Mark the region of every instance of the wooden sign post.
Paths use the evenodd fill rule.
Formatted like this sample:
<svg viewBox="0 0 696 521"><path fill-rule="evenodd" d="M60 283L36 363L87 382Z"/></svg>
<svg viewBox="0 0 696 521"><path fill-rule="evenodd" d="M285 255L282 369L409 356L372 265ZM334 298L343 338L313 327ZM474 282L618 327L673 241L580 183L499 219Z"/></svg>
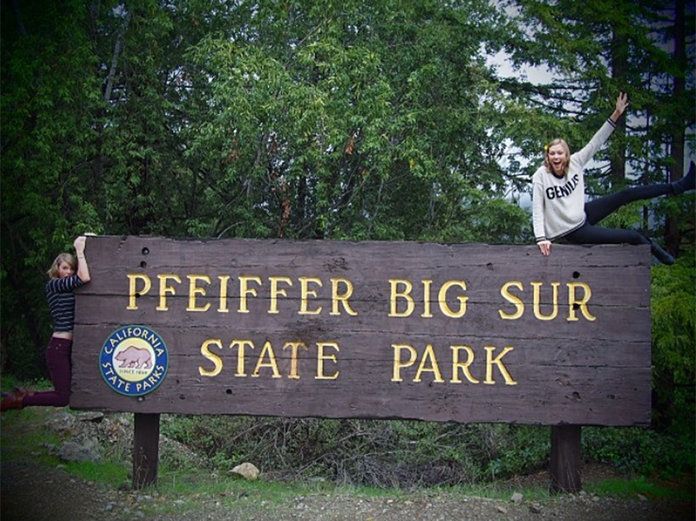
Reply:
<svg viewBox="0 0 696 521"><path fill-rule="evenodd" d="M551 257L542 257L534 246L448 245L407 242L364 242L244 240L193 241L143 237L88 237L86 250L93 281L78 291L71 407L137 413L133 484L140 485L156 480L156 462L139 431L154 437L159 413L261 415L340 418L393 418L466 422L506 422L553 425L551 469L556 490L579 490L579 461L580 425L648 425L650 420L650 374L649 249L641 246L556 246Z"/></svg>

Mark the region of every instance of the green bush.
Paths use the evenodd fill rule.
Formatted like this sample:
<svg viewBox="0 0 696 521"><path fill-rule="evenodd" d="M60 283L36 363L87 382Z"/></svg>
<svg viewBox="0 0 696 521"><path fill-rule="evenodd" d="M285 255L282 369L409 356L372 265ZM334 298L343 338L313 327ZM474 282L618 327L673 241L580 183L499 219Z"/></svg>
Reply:
<svg viewBox="0 0 696 521"><path fill-rule="evenodd" d="M674 266L658 266L653 269L651 308L652 313L654 414L656 428L664 429L673 428L681 430L693 430L694 420L694 392L696 381L696 356L693 349L696 343L696 259L693 251L684 254Z"/></svg>
<svg viewBox="0 0 696 521"><path fill-rule="evenodd" d="M260 467L266 474L278 478L299 478L324 477L341 483L404 487L437 484L453 484L481 482L539 469L547 464L549 448L549 428L498 424L462 424L393 420L360 420L298 419L210 416L203 417L165 416L162 423L162 433L186 444L199 452L206 454L218 468L228 468L247 460Z"/></svg>
<svg viewBox="0 0 696 521"><path fill-rule="evenodd" d="M693 433L662 433L647 429L633 428L588 427L583 429L582 442L582 451L586 459L610 464L626 472L648 476L656 475L665 477L694 472L694 456L696 448Z"/></svg>

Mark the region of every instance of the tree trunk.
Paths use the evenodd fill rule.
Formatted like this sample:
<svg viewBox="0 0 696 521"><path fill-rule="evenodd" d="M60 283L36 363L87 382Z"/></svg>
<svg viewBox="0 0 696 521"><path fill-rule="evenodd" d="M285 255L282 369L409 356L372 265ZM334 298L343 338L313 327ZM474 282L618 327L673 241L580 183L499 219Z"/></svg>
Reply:
<svg viewBox="0 0 696 521"><path fill-rule="evenodd" d="M110 101L112 93L114 81L116 75L118 60L123 48L125 35L131 16L130 12L128 12L125 17L121 28L117 36L112 57L110 69L106 81L104 93L104 99L107 103Z"/></svg>
<svg viewBox="0 0 696 521"><path fill-rule="evenodd" d="M28 34L25 26L22 20L19 4L19 0L12 0L12 8L16 23L17 29L20 35L25 36Z"/></svg>
<svg viewBox="0 0 696 521"><path fill-rule="evenodd" d="M625 141L627 112L617 123L614 135L613 143L615 143L616 147L610 156L610 177L612 184L621 186L625 179L626 171L625 167L626 161L626 145ZM621 29L615 24L612 31L611 52L611 64L612 78L614 82L624 86L627 82L626 79L628 67L628 56L627 39L622 33Z"/></svg>
<svg viewBox="0 0 696 521"><path fill-rule="evenodd" d="M685 0L676 0L673 32L674 36L674 49L673 56L680 72L673 76L673 99L681 100L685 93L685 79L683 71L687 71L685 23ZM685 123L678 120L674 122L672 131L670 181L674 182L684 176L684 159ZM681 235L675 220L669 217L666 221L665 232L665 240L667 248L672 254L678 254L679 247L681 240Z"/></svg>

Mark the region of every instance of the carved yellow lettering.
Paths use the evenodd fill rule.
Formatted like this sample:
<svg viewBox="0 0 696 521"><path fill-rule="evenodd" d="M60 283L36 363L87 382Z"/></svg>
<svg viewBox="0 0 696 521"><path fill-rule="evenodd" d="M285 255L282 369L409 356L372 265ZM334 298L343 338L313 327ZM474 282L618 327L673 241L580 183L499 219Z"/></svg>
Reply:
<svg viewBox="0 0 696 521"><path fill-rule="evenodd" d="M281 378L278 368L274 352L270 341L266 341L259 356L256 366L251 376L254 377L259 377L260 369L263 367L269 367L272 371L272 378ZM263 362L266 356L268 357L268 362Z"/></svg>
<svg viewBox="0 0 696 521"><path fill-rule="evenodd" d="M322 283L320 279L308 277L299 277L301 292L301 305L298 314L305 315L316 315L321 313L322 307L320 306L314 310L310 310L308 307L308 296L316 298L317 294L315 290L309 290L309 284L315 284L321 287Z"/></svg>
<svg viewBox="0 0 696 521"><path fill-rule="evenodd" d="M413 381L416 382L421 382L421 374L424 372L429 372L433 373L433 382L440 383L444 382L439 367L432 345L428 344L425 350ZM429 360L429 367L425 366Z"/></svg>
<svg viewBox="0 0 696 521"><path fill-rule="evenodd" d="M523 290L523 286L521 282L517 281L511 281L504 284L501 288L500 292L504 299L516 306L516 311L510 314L499 309L498 312L500 317L504 320L517 320L524 314L524 304L522 300L509 292L509 287L515 287L521 291Z"/></svg>
<svg viewBox="0 0 696 521"><path fill-rule="evenodd" d="M390 308L389 317L407 317L411 315L416 307L413 299L410 295L413 288L411 281L400 279L390 279ZM397 298L401 298L406 300L406 310L403 312L398 312ZM405 290L399 291L399 286L403 286Z"/></svg>
<svg viewBox="0 0 696 521"><path fill-rule="evenodd" d="M222 351L222 343L220 339L208 339L201 344L201 354L208 360L214 363L214 368L211 370L204 369L201 365L198 369L200 376L213 377L219 375L223 368L223 362L221 357L209 350L211 345L215 346Z"/></svg>
<svg viewBox="0 0 696 521"><path fill-rule="evenodd" d="M399 382L403 381L400 374L402 368L413 366L417 358L417 352L413 347L407 344L391 344L394 351L393 364L393 374L391 380L393 382ZM401 360L401 351L406 349L409 353L409 360L404 363Z"/></svg>
<svg viewBox="0 0 696 521"><path fill-rule="evenodd" d="M129 280L129 303L126 309L129 310L137 310L137 297L148 293L151 288L151 280L149 276L145 274L128 274L127 276ZM143 285L141 289L137 289L137 281L142 281Z"/></svg>
<svg viewBox="0 0 696 521"><path fill-rule="evenodd" d="M299 347L307 351L307 347L305 343L300 341L294 342L288 342L284 345L283 349L285 350L289 347L291 350L291 362L290 371L288 375L288 379L300 379L298 368L298 353Z"/></svg>
<svg viewBox="0 0 696 521"><path fill-rule="evenodd" d="M545 321L552 320L558 316L558 289L561 283L557 282L551 282L552 290L552 312L547 315L542 315L540 307L540 289L543 284L542 282L531 282L533 289L533 308L535 317L539 320Z"/></svg>
<svg viewBox="0 0 696 521"><path fill-rule="evenodd" d="M503 363L501 359L508 353L514 349L509 346L505 347L499 355L494 358L493 354L496 349L494 346L485 346L486 354L486 377L483 383L490 385L495 384L493 377L493 365L495 365L503 376L505 381L506 385L517 385L517 382L512 377Z"/></svg>
<svg viewBox="0 0 696 521"><path fill-rule="evenodd" d="M270 314L279 314L278 305L278 296L288 297L285 289L280 289L278 286L279 283L283 283L289 286L293 285L291 278L285 277L280 276L278 277L273 276L269 277L270 287L270 304L268 312Z"/></svg>
<svg viewBox="0 0 696 521"><path fill-rule="evenodd" d="M469 367L473 363L475 356L472 348L465 345L452 345L450 347L452 351L452 376L451 383L461 383L462 381L459 377L459 370L461 370L468 381L475 384L479 384L479 380L472 376ZM459 350L465 350L467 354L467 359L464 363L459 361Z"/></svg>
<svg viewBox="0 0 696 521"><path fill-rule="evenodd" d="M237 370L235 374L236 377L246 377L247 375L245 371L245 347L249 346L253 350L255 346L251 340L243 340L235 339L230 343L230 348L238 347L237 358Z"/></svg>
<svg viewBox="0 0 696 521"><path fill-rule="evenodd" d="M430 292L431 290L432 280L424 279L426 280L422 280L423 290L423 298L424 310L420 317L427 318L432 318L433 316L431 312L431 297Z"/></svg>
<svg viewBox="0 0 696 521"><path fill-rule="evenodd" d="M262 283L260 278L257 276L239 276L239 290L240 294L239 299L239 304L238 313L249 313L247 301L247 296L250 295L256 297L257 293L256 289L248 287L249 283L253 282L261 286Z"/></svg>
<svg viewBox="0 0 696 521"><path fill-rule="evenodd" d="M332 310L329 315L340 315L339 306L339 302L343 307L343 308L349 315L356 316L357 314L350 305L349 299L352 295L354 289L351 280L340 278L331 278L332 288ZM343 285L345 289L341 294L339 291L339 285Z"/></svg>
<svg viewBox="0 0 696 521"><path fill-rule="evenodd" d="M339 347L337 343L333 342L317 342L317 374L314 379L321 380L334 380L338 378L340 371L336 370L334 374L330 375L324 375L324 360L331 360L334 364L338 362L334 354L326 355L324 353L324 348L332 348L339 352Z"/></svg>
<svg viewBox="0 0 696 521"><path fill-rule="evenodd" d="M453 318L458 318L463 316L466 312L466 303L469 298L459 295L457 298L459 302L459 308L457 311L453 311L449 306L447 302L447 292L451 287L456 286L460 288L464 291L466 290L466 283L463 281L451 280L444 283L440 289L438 295L438 299L441 312L446 316Z"/></svg>
<svg viewBox="0 0 696 521"><path fill-rule="evenodd" d="M217 311L223 313L228 313L229 309L227 304L228 286L228 282L231 276L225 275L218 277L220 284L219 306Z"/></svg>
<svg viewBox="0 0 696 521"><path fill-rule="evenodd" d="M206 303L204 306L200 307L196 305L196 295L206 296L206 292L205 289L197 286L197 282L200 281L204 282L209 285L211 281L210 277L206 275L187 275L189 282L189 294L188 305L185 311L202 312L207 311L210 307L210 303Z"/></svg>
<svg viewBox="0 0 696 521"><path fill-rule="evenodd" d="M167 295L175 295L176 291L174 287L168 285L168 281L172 281L180 285L181 281L179 276L175 274L158 274L159 284L159 304L155 309L158 311L168 311L167 300Z"/></svg>
<svg viewBox="0 0 696 521"><path fill-rule="evenodd" d="M579 321L575 313L576 309L580 309L580 310L587 321L595 321L596 317L592 315L587 307L587 304L591 297L591 289L588 284L580 282L572 282L567 283L568 291L568 298L569 312L568 321ZM575 295L575 291L576 287L582 289L584 293L583 297L579 301Z"/></svg>

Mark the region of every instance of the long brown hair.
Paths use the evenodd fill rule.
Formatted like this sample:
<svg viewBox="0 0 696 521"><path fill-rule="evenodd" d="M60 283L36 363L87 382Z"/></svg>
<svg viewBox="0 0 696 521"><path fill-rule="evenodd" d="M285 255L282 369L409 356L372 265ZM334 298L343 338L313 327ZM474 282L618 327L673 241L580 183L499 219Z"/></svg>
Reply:
<svg viewBox="0 0 696 521"><path fill-rule="evenodd" d="M546 168L550 173L554 173L553 169L548 157L548 153L551 147L557 145L561 145L564 150L566 155L566 159L563 165L563 174L567 176L570 160L570 151L569 147L567 143L564 139L558 138L548 143L545 148L544 164Z"/></svg>
<svg viewBox="0 0 696 521"><path fill-rule="evenodd" d="M59 278L59 266L64 262L70 265L74 272L77 268L77 263L76 258L72 254L68 253L61 253L56 257L47 273L50 278Z"/></svg>

